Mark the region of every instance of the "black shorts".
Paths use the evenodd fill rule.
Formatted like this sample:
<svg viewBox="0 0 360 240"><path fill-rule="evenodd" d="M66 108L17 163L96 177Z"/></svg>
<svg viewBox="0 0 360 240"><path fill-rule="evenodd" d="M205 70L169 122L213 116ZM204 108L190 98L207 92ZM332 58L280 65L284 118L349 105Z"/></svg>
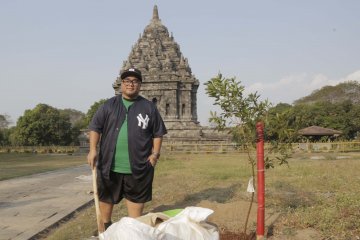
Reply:
<svg viewBox="0 0 360 240"><path fill-rule="evenodd" d="M152 200L152 184L154 175L154 171L149 171L149 174L145 177L141 179L136 179L130 174L124 174L110 171L109 179L102 178L102 176L98 171L98 176L97 181L98 187L99 201L105 202L113 204L117 204L124 198L132 202L137 203L144 203Z"/></svg>

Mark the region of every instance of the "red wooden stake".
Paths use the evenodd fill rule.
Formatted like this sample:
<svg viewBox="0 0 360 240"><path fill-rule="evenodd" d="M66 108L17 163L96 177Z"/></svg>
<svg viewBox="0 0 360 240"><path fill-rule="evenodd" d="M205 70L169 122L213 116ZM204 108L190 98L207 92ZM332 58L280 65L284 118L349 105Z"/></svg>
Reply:
<svg viewBox="0 0 360 240"><path fill-rule="evenodd" d="M256 124L257 140L257 181L258 185L257 190L258 207L257 214L257 239L264 239L265 209L265 186L264 163L264 126L263 122L259 122Z"/></svg>

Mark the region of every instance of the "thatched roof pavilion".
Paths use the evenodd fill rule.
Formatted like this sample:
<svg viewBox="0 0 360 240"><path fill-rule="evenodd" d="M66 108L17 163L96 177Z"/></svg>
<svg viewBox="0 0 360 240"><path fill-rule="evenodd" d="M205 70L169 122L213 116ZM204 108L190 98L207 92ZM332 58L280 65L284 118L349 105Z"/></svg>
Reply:
<svg viewBox="0 0 360 240"><path fill-rule="evenodd" d="M299 130L298 132L300 135L307 136L331 136L336 137L342 134L342 132L340 131L328 128L324 128L319 126L309 126L311 127L304 128Z"/></svg>

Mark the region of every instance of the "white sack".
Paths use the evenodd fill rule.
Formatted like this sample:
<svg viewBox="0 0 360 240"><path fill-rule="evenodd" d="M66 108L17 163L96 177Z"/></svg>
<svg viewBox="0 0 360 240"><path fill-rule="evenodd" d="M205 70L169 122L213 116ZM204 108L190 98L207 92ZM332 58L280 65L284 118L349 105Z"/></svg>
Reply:
<svg viewBox="0 0 360 240"><path fill-rule="evenodd" d="M99 240L152 240L157 239L155 233L156 229L133 218L127 217L122 217L118 222L114 223L104 232L99 235Z"/></svg>
<svg viewBox="0 0 360 240"><path fill-rule="evenodd" d="M219 234L216 227L205 222L205 221L213 212L213 210L205 208L197 207L187 207L181 212L176 216L160 224L157 229L161 234L158 239L161 240L219 240Z"/></svg>
<svg viewBox="0 0 360 240"><path fill-rule="evenodd" d="M100 240L219 240L219 234L216 227L205 222L208 217L213 213L213 210L199 207L187 207L176 216L171 218L154 228L135 219L127 217L123 217L120 221L113 224L103 233L99 235Z"/></svg>

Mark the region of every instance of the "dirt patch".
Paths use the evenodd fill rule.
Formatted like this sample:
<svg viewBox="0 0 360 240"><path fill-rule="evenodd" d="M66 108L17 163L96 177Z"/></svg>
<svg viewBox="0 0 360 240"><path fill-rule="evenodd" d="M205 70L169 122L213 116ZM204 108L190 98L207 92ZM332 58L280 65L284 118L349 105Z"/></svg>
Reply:
<svg viewBox="0 0 360 240"><path fill-rule="evenodd" d="M256 237L255 233L249 234L250 235L243 233L238 233L226 232L222 232L224 233L220 233L220 239L223 240L252 240L256 239Z"/></svg>
<svg viewBox="0 0 360 240"><path fill-rule="evenodd" d="M250 202L242 200L226 203L220 203L205 200L197 204L197 206L213 209L215 213L211 215L208 220L213 223L216 223L219 228L221 240L251 240L256 239L257 204L253 203L250 214L246 233L244 233L245 222ZM312 228L287 230L280 226L276 226L278 222L276 222L280 215L274 211L268 208L265 212L265 235L266 239L276 240L281 239L301 240L310 239L321 239L322 236L320 232Z"/></svg>
<svg viewBox="0 0 360 240"><path fill-rule="evenodd" d="M197 206L207 208L214 210L214 212L208 219L209 222L216 223L220 230L221 231L226 231L235 233L244 232L246 218L250 204L250 202L239 200L234 202L226 203L221 203L213 202L206 200L204 200L197 204ZM254 203L252 206L249 218L248 225L247 229L254 229L256 221L257 213L257 204Z"/></svg>

